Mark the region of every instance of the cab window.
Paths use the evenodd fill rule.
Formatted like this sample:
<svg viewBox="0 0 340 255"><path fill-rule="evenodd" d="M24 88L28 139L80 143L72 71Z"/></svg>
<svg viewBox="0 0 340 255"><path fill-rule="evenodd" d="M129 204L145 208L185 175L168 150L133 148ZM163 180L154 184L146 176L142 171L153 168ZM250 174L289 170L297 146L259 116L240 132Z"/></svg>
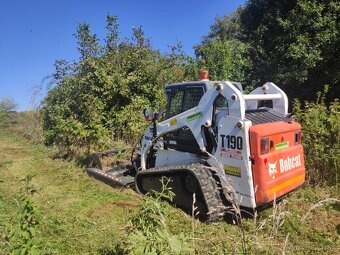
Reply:
<svg viewBox="0 0 340 255"><path fill-rule="evenodd" d="M185 91L185 97L182 110L183 112L197 106L204 93L204 91L203 87L187 87Z"/></svg>
<svg viewBox="0 0 340 255"><path fill-rule="evenodd" d="M201 86L184 86L182 87L177 87L167 90L166 95L167 93L167 118L169 118L197 106L204 93L204 88Z"/></svg>

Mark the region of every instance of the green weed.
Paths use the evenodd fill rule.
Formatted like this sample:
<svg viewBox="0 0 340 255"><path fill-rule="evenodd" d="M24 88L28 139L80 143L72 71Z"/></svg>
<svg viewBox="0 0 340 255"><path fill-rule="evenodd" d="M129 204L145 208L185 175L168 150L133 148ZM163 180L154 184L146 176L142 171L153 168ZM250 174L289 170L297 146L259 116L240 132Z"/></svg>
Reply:
<svg viewBox="0 0 340 255"><path fill-rule="evenodd" d="M194 250L190 246L188 234L183 232L175 234L170 231L167 220L169 212L169 205L162 200L172 201L174 194L167 186L171 180L164 178L162 180L162 191L158 193L154 191L149 192L144 198L144 202L138 214L131 219L131 229L124 251L129 254L188 254Z"/></svg>
<svg viewBox="0 0 340 255"><path fill-rule="evenodd" d="M25 182L25 186L20 195L17 201L18 210L14 217L10 220L11 222L7 225L5 230L6 234L5 239L10 243L12 254L17 255L29 255L40 254L39 247L37 246L35 237L36 235L36 228L39 223L38 218L39 212L33 203L31 198L36 191L35 187L31 183L31 181L34 176L27 175L23 181Z"/></svg>

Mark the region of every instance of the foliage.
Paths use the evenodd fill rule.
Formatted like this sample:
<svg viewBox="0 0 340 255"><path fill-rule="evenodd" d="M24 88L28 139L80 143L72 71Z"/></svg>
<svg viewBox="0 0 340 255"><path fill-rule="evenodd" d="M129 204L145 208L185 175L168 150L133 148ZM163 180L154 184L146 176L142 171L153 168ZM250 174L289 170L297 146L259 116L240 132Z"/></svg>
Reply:
<svg viewBox="0 0 340 255"><path fill-rule="evenodd" d="M96 35L91 33L90 25L85 23L80 23L77 29L77 33L75 35L76 38L78 43L78 50L81 56L81 59L85 59L97 57L100 51L99 43Z"/></svg>
<svg viewBox="0 0 340 255"><path fill-rule="evenodd" d="M0 127L2 127L7 124L7 118L8 114L7 116L6 112L0 111Z"/></svg>
<svg viewBox="0 0 340 255"><path fill-rule="evenodd" d="M108 32L106 36L106 43L107 51L116 51L119 39L119 30L118 32L119 25L117 22L118 19L117 16L115 16L107 15L106 22L107 24L106 28Z"/></svg>
<svg viewBox="0 0 340 255"><path fill-rule="evenodd" d="M132 218L131 234L129 233L125 251L129 254L189 254L192 250L188 242L188 237L185 233L175 234L171 233L167 221L166 222L169 212L169 205L168 205L160 200L165 200L172 201L174 194L167 186L171 180L164 178L162 180L162 192L158 193L159 192L152 191L144 197L144 202L140 211L137 215Z"/></svg>
<svg viewBox="0 0 340 255"><path fill-rule="evenodd" d="M242 11L241 18L242 41L250 45L249 53L253 66L250 78L252 82L257 81L262 84L267 81L273 81L283 87L290 97L297 97L302 100L315 98L316 92L322 90L323 84L329 84L332 89L328 99L334 99L340 92L340 71L338 67L340 63L340 26L339 20L340 6L337 0L298 0L294 1L286 0L281 1L263 0L249 0Z"/></svg>
<svg viewBox="0 0 340 255"><path fill-rule="evenodd" d="M78 48L81 54L80 62L70 64L63 60L55 62L56 72L53 76L55 80L55 85L49 92L43 103L42 114L45 143L49 145L56 145L67 150L70 157L80 153L90 152L109 147L113 139L122 139L132 143L137 141L147 125L142 116L142 108L158 108L165 105L165 97L163 91L163 84L184 80L186 76L190 76L193 69L191 59L183 54L180 45L172 46L171 53L162 55L157 51L152 49L149 41L141 27L134 28L132 39L119 40L117 17L107 15L107 26L106 47L100 47L96 36L92 35L89 25L81 24L77 30Z"/></svg>
<svg viewBox="0 0 340 255"><path fill-rule="evenodd" d="M315 184L326 183L339 185L340 157L339 153L340 149L340 126L339 122L340 116L340 104L338 98L328 106L325 104L325 100L328 89L326 85L323 93L319 92L316 102L305 102L303 110L300 101L295 100L294 105L294 115L297 121L302 124L303 140L302 138L305 155L305 160L309 181Z"/></svg>
<svg viewBox="0 0 340 255"><path fill-rule="evenodd" d="M248 49L248 45L240 41L240 15L242 12L242 8L239 8L236 12L228 16L225 16L221 18L216 18L215 23L211 26L210 31L207 36L204 37L201 44L195 46L195 52L198 64L201 68L209 70L209 75L212 80L229 80L243 82L248 79L248 75L251 65L250 59L247 55Z"/></svg>
<svg viewBox="0 0 340 255"><path fill-rule="evenodd" d="M247 46L239 40L235 39L228 40L219 38L207 41L201 46L196 46L196 55L198 59L199 66L200 66L209 70L209 75L211 80L227 80L244 82L247 78L246 71L249 67L250 63L247 58L245 54L247 51Z"/></svg>
<svg viewBox="0 0 340 255"><path fill-rule="evenodd" d="M16 133L22 137L28 140L32 143L37 144L43 144L44 139L43 134L43 132L41 122L41 115L39 110L30 110L32 111L21 112L9 114L7 122L8 122L11 129Z"/></svg>
<svg viewBox="0 0 340 255"><path fill-rule="evenodd" d="M18 120L17 116L20 114L16 112L10 112L0 111L0 126L1 128L5 128L18 127L17 124L18 124Z"/></svg>
<svg viewBox="0 0 340 255"><path fill-rule="evenodd" d="M214 40L218 38L237 39L241 39L242 37L241 25L240 18L243 11L243 7L241 5L237 10L229 15L228 15L221 17L217 17L214 22L211 26L208 35L203 38L203 44L208 41L210 40Z"/></svg>
<svg viewBox="0 0 340 255"><path fill-rule="evenodd" d="M31 197L36 191L34 187L31 183L31 181L34 176L27 175L23 181L25 181L25 187L20 196L18 202L19 210L15 218L12 218L11 223L6 226L7 234L6 239L11 242L12 248L13 246L12 254L29 255L40 254L38 247L35 242L36 227L39 223L37 216L39 212L33 203Z"/></svg>

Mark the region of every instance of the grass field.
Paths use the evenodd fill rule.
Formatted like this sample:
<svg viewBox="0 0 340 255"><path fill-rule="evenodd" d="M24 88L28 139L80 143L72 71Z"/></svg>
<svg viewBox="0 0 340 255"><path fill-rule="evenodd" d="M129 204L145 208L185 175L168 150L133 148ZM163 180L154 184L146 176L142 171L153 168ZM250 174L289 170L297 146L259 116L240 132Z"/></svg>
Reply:
<svg viewBox="0 0 340 255"><path fill-rule="evenodd" d="M143 198L130 189L114 189L88 177L81 168L74 163L52 158L50 151L43 146L30 144L8 129L0 128L0 254L10 254L20 240L16 237L9 237L9 230L15 233L20 233L20 195L24 194L25 186L24 178L28 175L35 175L30 183L38 191L29 196L35 209L39 224L35 227L36 233L32 240L41 254L112 254L123 253L125 245L134 245L129 236L133 231L130 218L137 217L144 202ZM242 227L223 222L207 225L193 220L182 212L165 204L165 223L170 233L174 235L185 234L192 254L340 254L340 205L330 198L339 199L339 193L336 187L313 187L306 185L304 187L290 194L279 204L260 213L257 217L243 220ZM313 206L324 199L329 199L309 212ZM308 216L303 220L303 216Z"/></svg>
<svg viewBox="0 0 340 255"><path fill-rule="evenodd" d="M51 159L43 147L30 145L22 141L6 131L0 130L0 194L1 236L3 236L4 224L15 221L15 214L18 209L17 203L18 197L25 184L22 180L27 174L35 174L32 183L38 191L31 197L39 212L38 216L40 223L37 228L37 235L36 240L43 253L54 254L89 254L99 252L101 248L112 245L124 236L124 227L131 213L135 212L141 203L141 198L131 190L114 190L87 177L80 168L76 167L74 163ZM6 255L11 249L10 243L4 242L2 237L0 244L0 250Z"/></svg>

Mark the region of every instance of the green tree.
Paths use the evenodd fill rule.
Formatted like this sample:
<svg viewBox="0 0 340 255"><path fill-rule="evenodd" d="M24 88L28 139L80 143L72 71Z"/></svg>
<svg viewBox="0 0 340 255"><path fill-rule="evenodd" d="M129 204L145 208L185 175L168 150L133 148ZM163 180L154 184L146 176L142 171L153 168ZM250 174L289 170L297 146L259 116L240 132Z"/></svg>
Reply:
<svg viewBox="0 0 340 255"><path fill-rule="evenodd" d="M56 60L54 63L55 72L52 74L53 80L52 84L49 84L51 85L54 83L59 84L62 82L65 77L73 73L76 66L76 65L74 62L73 64L64 59L59 59L61 60ZM49 85L48 89L51 87Z"/></svg>
<svg viewBox="0 0 340 255"><path fill-rule="evenodd" d="M97 57L100 52L100 48L98 39L96 35L97 34L92 34L90 27L90 25L85 23L83 23L78 25L77 31L75 35L78 45L78 50L81 56L81 59L85 59Z"/></svg>
<svg viewBox="0 0 340 255"><path fill-rule="evenodd" d="M117 50L117 46L119 41L119 33L118 28L119 30L119 25L117 22L118 19L117 16L113 16L108 14L106 18L106 27L107 31L106 38L106 47L108 52L112 51Z"/></svg>
<svg viewBox="0 0 340 255"><path fill-rule="evenodd" d="M310 99L327 84L331 86L330 100L340 94L340 86L339 82L340 72L339 66L340 62L340 25L339 21L340 11L340 6L337 0L298 0L294 1L286 0L281 1L269 0L249 0L246 5L241 15L241 22L243 41L251 46L248 52L254 66L249 80L261 82L272 81L284 87L289 96L299 97L301 99Z"/></svg>
<svg viewBox="0 0 340 255"><path fill-rule="evenodd" d="M195 46L195 52L198 64L201 68L208 69L211 80L228 80L244 82L248 77L249 72L251 65L251 63L248 57L248 45L240 41L241 36L240 23L240 16L242 12L241 6L236 12L227 16L216 18L215 23L211 25L210 30L207 36L204 36L201 44Z"/></svg>
<svg viewBox="0 0 340 255"><path fill-rule="evenodd" d="M197 46L195 51L199 66L209 71L209 75L212 80L227 80L244 82L246 80L247 74L246 70L250 68L250 63L245 55L247 51L247 46L237 39L227 40L220 38L216 38L218 39L205 41L203 45Z"/></svg>
<svg viewBox="0 0 340 255"><path fill-rule="evenodd" d="M237 10L229 15L224 16L222 17L218 17L216 18L214 23L210 26L210 30L208 34L207 35L203 37L203 43L210 40L214 40L218 38L231 39L241 39L243 36L241 29L241 25L240 18L243 11L243 7L241 5Z"/></svg>
<svg viewBox="0 0 340 255"><path fill-rule="evenodd" d="M2 98L4 99L0 100L0 112L3 111L1 112L6 112L11 111L16 109L17 105L17 103L11 98Z"/></svg>
<svg viewBox="0 0 340 255"><path fill-rule="evenodd" d="M44 128L45 141L47 145L56 145L66 152L68 156L92 152L109 147L114 140L122 139L130 143L137 141L148 123L144 120L142 112L143 108L157 108L165 106L164 85L168 83L183 81L195 70L194 61L183 53L180 47L174 47L169 54L163 54L152 48L150 42L141 27L133 28L131 39L119 40L117 17L107 15L107 24L106 47L90 43L99 41L90 33L89 25L77 27L78 49L83 54L78 63L69 64L65 61L59 61L55 63L56 70L54 75L55 83L45 99L42 109ZM102 48L101 54L92 54L96 49Z"/></svg>

